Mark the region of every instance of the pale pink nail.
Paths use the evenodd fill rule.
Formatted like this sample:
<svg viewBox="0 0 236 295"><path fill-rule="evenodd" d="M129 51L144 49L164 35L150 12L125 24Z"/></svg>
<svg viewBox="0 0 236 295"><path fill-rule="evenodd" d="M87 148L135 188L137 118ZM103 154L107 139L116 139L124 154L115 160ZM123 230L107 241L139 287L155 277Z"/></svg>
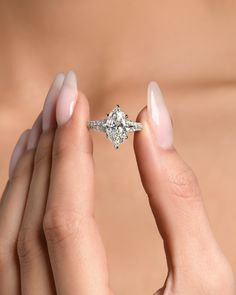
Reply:
<svg viewBox="0 0 236 295"><path fill-rule="evenodd" d="M158 144L161 148L165 149L169 149L173 147L173 131L171 119L167 108L162 94L159 87L157 83L153 81L149 83L148 88L148 97L147 108L152 120L154 123L153 125L155 129L154 133Z"/></svg>
<svg viewBox="0 0 236 295"><path fill-rule="evenodd" d="M69 71L65 78L64 82L59 95L56 108L56 116L57 124L60 126L66 123L71 117L73 113L75 104L76 102L78 92L77 89L77 80L76 75L73 71Z"/></svg>
<svg viewBox="0 0 236 295"><path fill-rule="evenodd" d="M10 160L9 171L9 179L11 178L13 174L18 161L26 149L29 136L30 132L30 130L25 130L27 131L24 131L18 140L16 145L14 149Z"/></svg>
<svg viewBox="0 0 236 295"><path fill-rule="evenodd" d="M42 112L41 112L34 123L30 132L30 133L27 146L27 150L34 149L37 147L38 142L40 135L42 131Z"/></svg>
<svg viewBox="0 0 236 295"><path fill-rule="evenodd" d="M59 94L64 81L65 77L63 73L59 73L55 78L50 88L46 97L43 109L42 127L43 131L45 131L49 129L54 128L57 126L56 119L56 105Z"/></svg>

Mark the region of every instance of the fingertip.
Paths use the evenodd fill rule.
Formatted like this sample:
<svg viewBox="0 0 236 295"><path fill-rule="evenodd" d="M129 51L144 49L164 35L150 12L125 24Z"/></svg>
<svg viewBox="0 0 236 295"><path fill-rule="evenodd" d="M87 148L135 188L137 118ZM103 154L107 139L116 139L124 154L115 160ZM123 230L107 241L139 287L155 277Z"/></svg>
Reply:
<svg viewBox="0 0 236 295"><path fill-rule="evenodd" d="M79 91L77 101L75 107L74 113L71 120L70 125L71 132L74 132L71 130L74 130L77 134L77 138L74 139L77 140L81 143L80 144L81 149L86 150L90 152L93 150L92 139L90 131L89 133L88 123L90 119L90 109L89 102L86 96L83 92Z"/></svg>
<svg viewBox="0 0 236 295"><path fill-rule="evenodd" d="M143 127L141 131L135 132L134 137L134 147L136 153L140 149L146 149L145 145L143 148L141 147L146 144L150 139L146 137L149 136L150 138L150 125L147 107L146 105L139 113L137 117L136 121L142 123L142 125Z"/></svg>
<svg viewBox="0 0 236 295"><path fill-rule="evenodd" d="M141 108L141 110L138 114L136 120L138 122L145 123L145 121L147 118L146 119L147 113L147 106L145 106L145 108L144 106L142 110Z"/></svg>
<svg viewBox="0 0 236 295"><path fill-rule="evenodd" d="M64 150L66 145L67 146L66 150L69 151L71 150L71 147L76 147L76 153L79 153L81 151L91 154L93 150L91 136L89 130L87 126L90 116L89 111L89 103L86 97L83 93L79 91L77 97L74 108L73 113L70 119L56 130L55 142L54 147L54 152L57 154L61 149L62 145Z"/></svg>
<svg viewBox="0 0 236 295"><path fill-rule="evenodd" d="M85 121L85 120L89 120L90 116L90 107L89 102L86 96L83 92L79 91L78 94L78 98L77 105L79 113L79 118Z"/></svg>
<svg viewBox="0 0 236 295"><path fill-rule="evenodd" d="M43 109L42 123L42 127L43 131L47 131L48 129L56 127L56 103L62 86L65 78L65 75L62 73L58 73L53 81L47 95L45 101Z"/></svg>

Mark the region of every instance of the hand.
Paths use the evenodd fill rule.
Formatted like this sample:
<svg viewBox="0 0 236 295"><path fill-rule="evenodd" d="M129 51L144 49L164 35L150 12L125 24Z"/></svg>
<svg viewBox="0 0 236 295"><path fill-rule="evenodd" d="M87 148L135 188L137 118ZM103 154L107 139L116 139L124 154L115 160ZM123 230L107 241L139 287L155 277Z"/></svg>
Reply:
<svg viewBox="0 0 236 295"><path fill-rule="evenodd" d="M148 107L141 111L139 115L138 120L143 122L145 131L137 133L135 136L134 144L138 165L144 188L149 198L150 205L155 218L158 229L163 239L168 267L168 275L164 287L155 294L176 295L217 295L224 294L231 295L236 294L235 280L230 266L218 245L213 235L208 222L202 201L200 189L196 178L193 172L181 158L175 149L173 143L173 132L171 120L162 95L159 88L155 82L151 82L148 91Z"/></svg>
<svg viewBox="0 0 236 295"><path fill-rule="evenodd" d="M69 72L65 79L62 74L58 75L50 89L42 112L31 129L24 132L18 141L11 160L8 181L0 203L0 294L13 295L17 294L44 295L58 294L63 295L77 294L86 295L94 294L109 295L113 294L109 285L105 253L93 214L94 192L94 172L92 152L92 142L86 125L89 118L89 106L86 97L77 91L76 78L74 72ZM232 271L229 265L214 239L205 215L198 185L193 173L179 157L173 146L172 128L170 119L162 97L156 85L152 83L149 88L148 108L141 111L139 119L144 125L144 130L135 134L134 147L143 184L148 195L153 213L164 242L169 270L165 286L155 294L177 295L208 294L235 294L235 286Z"/></svg>
<svg viewBox="0 0 236 295"><path fill-rule="evenodd" d="M36 121L31 131L25 131L16 146L10 165L9 179L1 201L0 212L0 294L7 295L25 294L33 295L66 294L110 294L108 280L104 250L93 215L93 207L94 195L93 186L94 178L91 137L86 125L89 118L89 108L87 100L82 93L77 93L76 77L73 72L69 72L65 79L63 75L57 76L48 93L42 113Z"/></svg>

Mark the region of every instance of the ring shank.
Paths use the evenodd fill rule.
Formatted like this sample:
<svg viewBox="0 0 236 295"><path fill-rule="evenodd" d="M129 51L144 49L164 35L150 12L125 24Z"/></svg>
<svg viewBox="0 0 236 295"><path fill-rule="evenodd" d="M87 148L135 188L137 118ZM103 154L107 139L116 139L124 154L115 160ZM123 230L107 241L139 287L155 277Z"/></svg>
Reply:
<svg viewBox="0 0 236 295"><path fill-rule="evenodd" d="M106 120L95 120L93 121L89 121L87 125L89 129L93 129L100 132L105 132L106 134ZM129 132L141 131L143 128L143 127L142 123L138 122L130 121L132 120L127 120L126 122L125 129Z"/></svg>
<svg viewBox="0 0 236 295"><path fill-rule="evenodd" d="M97 131L104 132L105 132L105 121L103 120L96 120L92 121L89 121L87 125L89 129L93 129Z"/></svg>

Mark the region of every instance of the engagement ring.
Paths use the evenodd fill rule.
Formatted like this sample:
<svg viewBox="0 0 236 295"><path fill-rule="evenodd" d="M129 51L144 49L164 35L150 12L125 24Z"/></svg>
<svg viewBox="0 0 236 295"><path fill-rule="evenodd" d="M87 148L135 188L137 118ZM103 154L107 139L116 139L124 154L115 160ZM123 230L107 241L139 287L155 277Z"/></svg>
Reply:
<svg viewBox="0 0 236 295"><path fill-rule="evenodd" d="M88 127L97 131L103 132L105 133L107 138L111 141L116 149L118 149L120 144L121 144L125 141L124 140L128 138L128 134L131 132L140 131L143 127L141 123L132 121L128 119L128 115L126 114L121 110L119 105L117 105L113 110L113 111L108 114L106 118L101 120L89 121L88 123Z"/></svg>

